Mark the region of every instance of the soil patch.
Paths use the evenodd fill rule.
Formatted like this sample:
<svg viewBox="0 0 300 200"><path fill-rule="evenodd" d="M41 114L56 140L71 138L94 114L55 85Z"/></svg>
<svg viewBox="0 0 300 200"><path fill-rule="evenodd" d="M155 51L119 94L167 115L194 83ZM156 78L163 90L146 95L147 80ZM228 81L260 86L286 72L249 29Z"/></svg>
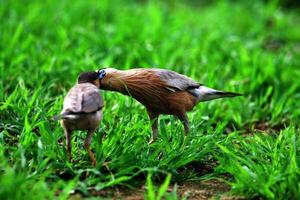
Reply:
<svg viewBox="0 0 300 200"><path fill-rule="evenodd" d="M245 199L242 197L236 197L225 194L230 191L230 186L223 182L216 180L204 180L206 181L194 182L187 182L180 184L176 184L177 190L177 194L180 199L185 198L191 200L204 200L214 198L226 200L236 200ZM90 191L91 195L95 197L99 197L111 199L139 200L144 200L144 195L147 191L146 185L143 185L136 189L130 189L123 187L118 187L110 188L98 191L94 190ZM79 193L75 193L70 196L68 200L75 200L85 198ZM172 192L176 186L174 184L169 187L168 192Z"/></svg>

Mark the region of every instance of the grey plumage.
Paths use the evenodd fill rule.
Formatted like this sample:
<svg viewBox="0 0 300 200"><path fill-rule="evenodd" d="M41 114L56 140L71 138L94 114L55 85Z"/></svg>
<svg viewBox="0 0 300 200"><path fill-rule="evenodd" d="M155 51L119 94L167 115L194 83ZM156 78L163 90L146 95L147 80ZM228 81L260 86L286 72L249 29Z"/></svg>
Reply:
<svg viewBox="0 0 300 200"><path fill-rule="evenodd" d="M190 90L188 91L196 97L198 102L210 101L211 100L220 98L231 97L242 96L242 94L230 92L221 91L206 87L207 86L202 86Z"/></svg>
<svg viewBox="0 0 300 200"><path fill-rule="evenodd" d="M101 108L103 107L103 101L100 95L99 90L96 86L90 83L80 83L82 84L77 84L69 90L69 91L64 101L62 113L60 114L72 112L73 113L88 113L95 112Z"/></svg>
<svg viewBox="0 0 300 200"><path fill-rule="evenodd" d="M160 69L154 68L156 69L149 69L151 70L163 80L166 81L167 85L171 88L177 89L179 91L185 91L189 89L196 88L197 88L202 84L200 84L196 82L192 79L184 75L182 75L174 71L164 69Z"/></svg>
<svg viewBox="0 0 300 200"><path fill-rule="evenodd" d="M96 164L94 156L89 147L91 140L93 134L99 125L102 117L103 100L100 95L99 90L94 84L90 83L79 83L70 89L64 100L63 109L60 116L61 120L61 124L64 129L66 137L67 149L70 158L71 160L71 134L73 130L84 130L88 131L88 135L85 141L85 146L94 165Z"/></svg>
<svg viewBox="0 0 300 200"><path fill-rule="evenodd" d="M189 92L191 94L196 97L198 101L207 101L219 98L230 97L241 96L241 94L221 91L206 87L201 84L196 82L192 79L184 75L178 73L174 71L163 69L159 69L156 68L152 69L148 69L152 71L163 80L167 83L166 87L170 92L185 91Z"/></svg>

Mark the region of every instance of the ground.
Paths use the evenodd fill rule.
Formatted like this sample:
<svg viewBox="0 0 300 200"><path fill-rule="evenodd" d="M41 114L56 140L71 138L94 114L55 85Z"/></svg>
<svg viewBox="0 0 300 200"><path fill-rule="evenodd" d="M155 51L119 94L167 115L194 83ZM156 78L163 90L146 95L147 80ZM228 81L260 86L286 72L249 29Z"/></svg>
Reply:
<svg viewBox="0 0 300 200"><path fill-rule="evenodd" d="M241 200L245 198L241 197L237 197L226 195L225 193L230 191L230 187L224 183L216 180L207 180L209 181L195 182L187 182L180 185L170 185L167 191L171 193L174 191L174 187L176 187L177 193L180 198L184 198L194 200L202 200L214 198L219 198L223 200ZM144 194L147 189L144 185L140 188L134 189L135 190L130 190L126 188L115 188L107 190L95 191L90 191L95 196L105 198L119 199L134 200L140 200L145 198ZM73 200L80 199L84 198L84 196L78 193L74 192L69 199Z"/></svg>

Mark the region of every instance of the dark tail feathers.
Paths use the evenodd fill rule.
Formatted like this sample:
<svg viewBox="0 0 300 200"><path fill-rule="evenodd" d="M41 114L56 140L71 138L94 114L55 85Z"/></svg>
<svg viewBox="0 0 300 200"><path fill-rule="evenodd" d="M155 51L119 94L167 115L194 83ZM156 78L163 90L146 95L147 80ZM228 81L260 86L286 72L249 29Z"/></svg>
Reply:
<svg viewBox="0 0 300 200"><path fill-rule="evenodd" d="M206 87L207 86L200 86L199 88L194 90L193 92L197 97L198 101L207 101L220 98L230 97L243 96L243 95L238 93L228 92L221 91Z"/></svg>
<svg viewBox="0 0 300 200"><path fill-rule="evenodd" d="M221 97L230 97L243 96L243 94L231 92L217 91L216 90L215 95L219 95L221 99Z"/></svg>

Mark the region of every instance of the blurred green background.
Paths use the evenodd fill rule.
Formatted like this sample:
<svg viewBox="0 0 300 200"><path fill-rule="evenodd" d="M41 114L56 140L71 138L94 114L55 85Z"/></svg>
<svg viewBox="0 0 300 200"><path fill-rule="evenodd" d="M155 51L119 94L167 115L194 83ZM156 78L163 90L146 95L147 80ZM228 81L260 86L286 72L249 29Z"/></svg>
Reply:
<svg viewBox="0 0 300 200"><path fill-rule="evenodd" d="M173 192L166 192L166 188L190 181L207 180L213 178L223 180L231 189L231 194L272 199L299 197L300 186L298 126L300 117L300 14L298 1L241 1L216 1L137 1L105 0L70 1L64 0L28 1L0 0L0 199L33 199L56 198L65 199L79 193L81 199L96 196L93 192L120 186L137 189L146 184L145 197L149 199L170 198L187 198L173 188ZM116 93L102 92L105 102L104 119L92 142L92 148L97 155L98 165L93 169L82 146L83 132L76 133L73 139L73 153L77 158L76 163L69 163L66 158L63 132L58 123L51 121L52 116L60 112L63 98L69 88L74 84L79 73L88 70L94 70L108 66L120 69L139 67L167 68L189 76L205 85L219 89L244 93L246 97L227 100L219 100L199 105L189 115L191 122L191 133L186 141L182 141L182 125L171 117L165 116L160 121L161 139L152 146L146 145L150 135L150 127L145 111L142 106L130 98ZM203 164L210 166L208 171L203 170Z"/></svg>

